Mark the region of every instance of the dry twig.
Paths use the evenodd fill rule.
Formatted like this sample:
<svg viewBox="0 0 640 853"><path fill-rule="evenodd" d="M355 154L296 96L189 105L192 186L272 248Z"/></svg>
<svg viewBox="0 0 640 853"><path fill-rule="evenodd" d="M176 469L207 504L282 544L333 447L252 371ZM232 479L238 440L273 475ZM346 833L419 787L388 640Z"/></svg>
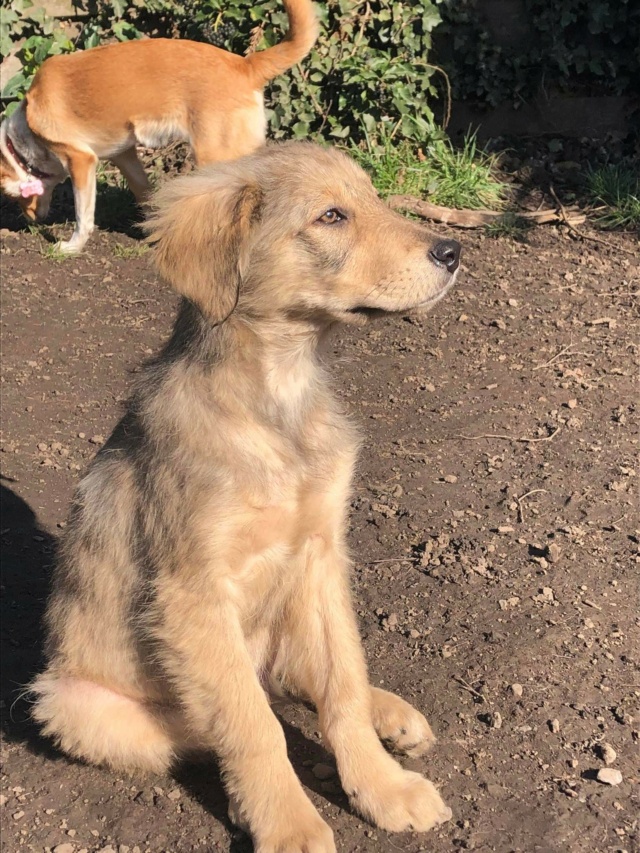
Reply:
<svg viewBox="0 0 640 853"><path fill-rule="evenodd" d="M456 675L452 676L453 680L457 683L464 689L480 699L483 703L484 702L488 703L489 701L485 695L480 692L476 690L462 678Z"/></svg>
<svg viewBox="0 0 640 853"><path fill-rule="evenodd" d="M567 210L559 199L552 185L549 188L551 194L558 205L560 210L560 219L571 231L583 240L595 242L603 245L616 251L620 251L633 256L637 253L631 251L622 246L617 246L610 242L601 238L586 234L577 228L575 221L571 221L567 214ZM582 221L585 221L585 216Z"/></svg>
<svg viewBox="0 0 640 853"><path fill-rule="evenodd" d="M459 434L451 437L453 438L476 441L476 440L487 439L499 439L518 442L529 443L545 442L553 439L560 430L559 426L550 434L543 437L536 437L532 438L526 437L519 437L502 434L484 434L476 436L470 436Z"/></svg>
<svg viewBox="0 0 640 853"><path fill-rule="evenodd" d="M519 497L515 495L515 499L518 505L518 519L519 523L524 523L524 512L522 502L526 498L536 493L545 493L548 491L544 489L533 489Z"/></svg>

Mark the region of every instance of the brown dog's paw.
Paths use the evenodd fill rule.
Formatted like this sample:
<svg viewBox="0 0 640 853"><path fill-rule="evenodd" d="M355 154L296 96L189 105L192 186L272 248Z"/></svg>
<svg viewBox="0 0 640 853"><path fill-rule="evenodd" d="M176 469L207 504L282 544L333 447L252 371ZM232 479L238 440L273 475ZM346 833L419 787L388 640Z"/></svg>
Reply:
<svg viewBox="0 0 640 853"><path fill-rule="evenodd" d="M415 757L422 755L432 747L436 739L425 717L404 700L397 696L381 689L372 687L373 713L373 722L379 738L393 751Z"/></svg>
<svg viewBox="0 0 640 853"><path fill-rule="evenodd" d="M409 831L425 832L451 819L452 811L444 802L433 784L418 774L398 769L400 773L394 772L390 778L378 779L370 785L366 785L355 791L350 799L352 806L366 818L383 829L396 832Z"/></svg>

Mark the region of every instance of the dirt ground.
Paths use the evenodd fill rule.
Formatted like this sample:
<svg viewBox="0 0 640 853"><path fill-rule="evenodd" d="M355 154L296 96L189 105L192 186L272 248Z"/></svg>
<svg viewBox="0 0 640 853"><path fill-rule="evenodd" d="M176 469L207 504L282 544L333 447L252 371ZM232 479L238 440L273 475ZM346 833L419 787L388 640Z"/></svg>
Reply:
<svg viewBox="0 0 640 853"><path fill-rule="evenodd" d="M350 538L355 564L352 587L373 683L396 691L422 709L440 737L432 756L404 763L429 775L454 811L453 821L428 835L387 835L352 815L332 770L333 762L320 743L314 714L298 706L279 707L293 763L314 802L333 829L340 852L537 851L639 851L640 713L637 479L637 300L640 265L636 236L608 234L607 244L577 241L550 226L530 231L523 242L457 232L464 245L464 269L456 290L427 317L394 319L336 331L332 368L338 393L360 426L364 441L354 492ZM2 238L2 542L4 557L2 596L3 850L131 853L248 852L251 844L226 820L226 803L214 762L178 767L171 777L124 776L69 761L31 727L20 689L41 664L41 619L55 546L74 486L116 421L134 371L168 334L176 301L130 235L103 231L93 238L85 256L60 262L44 256L42 239L9 221ZM615 787L596 780L606 761L623 776Z"/></svg>

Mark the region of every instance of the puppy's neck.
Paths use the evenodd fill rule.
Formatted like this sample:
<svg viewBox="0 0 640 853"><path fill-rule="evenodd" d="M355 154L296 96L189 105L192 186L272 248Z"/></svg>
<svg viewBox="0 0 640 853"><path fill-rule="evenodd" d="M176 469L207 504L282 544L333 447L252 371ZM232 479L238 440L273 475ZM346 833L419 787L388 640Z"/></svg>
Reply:
<svg viewBox="0 0 640 853"><path fill-rule="evenodd" d="M252 317L239 309L218 326L206 319L193 304L184 300L172 336L159 360L180 361L207 377L219 403L245 417L253 416L293 427L330 394L320 359L320 352L329 332L329 324L315 322L305 318L294 318L275 315L267 319Z"/></svg>

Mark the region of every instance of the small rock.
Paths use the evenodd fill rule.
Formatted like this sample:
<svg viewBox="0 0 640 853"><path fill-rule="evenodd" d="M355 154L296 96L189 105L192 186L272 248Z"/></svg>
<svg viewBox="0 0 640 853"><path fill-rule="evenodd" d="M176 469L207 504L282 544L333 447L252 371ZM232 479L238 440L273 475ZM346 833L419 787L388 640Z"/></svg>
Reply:
<svg viewBox="0 0 640 853"><path fill-rule="evenodd" d="M604 784L615 786L620 785L623 779L621 772L616 769L606 767L600 769L597 774L597 780Z"/></svg>
<svg viewBox="0 0 640 853"><path fill-rule="evenodd" d="M179 800L181 797L181 791L177 788L175 788L168 793L167 796L170 800L175 801Z"/></svg>
<svg viewBox="0 0 640 853"><path fill-rule="evenodd" d="M409 634L410 638L415 639L419 638L421 636L419 631L415 629L410 629Z"/></svg>
<svg viewBox="0 0 640 853"><path fill-rule="evenodd" d="M508 525L504 525L497 528L497 532L501 535L506 535L510 533L514 532L514 528Z"/></svg>
<svg viewBox="0 0 640 853"><path fill-rule="evenodd" d="M498 603L501 610L507 610L511 608L516 607L520 603L520 599L518 596L514 596L507 599L500 599Z"/></svg>
<svg viewBox="0 0 640 853"><path fill-rule="evenodd" d="M561 553L560 549L558 545L554 543L551 543L546 546L545 553L547 559L550 563L554 563L558 562Z"/></svg>
<svg viewBox="0 0 640 853"><path fill-rule="evenodd" d="M104 444L105 440L104 436L100 434L98 434L91 437L90 436L89 442L95 445L100 445Z"/></svg>
<svg viewBox="0 0 640 853"><path fill-rule="evenodd" d="M597 750L600 756L604 761L606 765L610 765L614 763L617 757L617 753L610 744L604 742L599 745Z"/></svg>
<svg viewBox="0 0 640 853"><path fill-rule="evenodd" d="M46 443L41 442L37 444L37 449L42 452L47 451L48 447Z"/></svg>
<svg viewBox="0 0 640 853"><path fill-rule="evenodd" d="M578 402L577 399L572 399L567 402L567 407L570 409L574 409L578 406Z"/></svg>
<svg viewBox="0 0 640 853"><path fill-rule="evenodd" d="M458 479L456 475L448 474L450 475L446 475L442 478L444 482L452 484L457 483Z"/></svg>
<svg viewBox="0 0 640 853"><path fill-rule="evenodd" d="M554 718L554 719L550 720L548 724L551 732L554 733L558 733L560 730L560 723L558 719Z"/></svg>
<svg viewBox="0 0 640 853"><path fill-rule="evenodd" d="M490 322L490 326L496 327L497 328L501 330L506 330L507 326L505 321L501 319L497 318L499 319L495 319Z"/></svg>
<svg viewBox="0 0 640 853"><path fill-rule="evenodd" d="M86 435L84 432L79 432L77 435L78 438L81 439L85 439Z"/></svg>
<svg viewBox="0 0 640 853"><path fill-rule="evenodd" d="M4 806L6 803L8 798L6 795L2 794L1 796L0 794L0 806Z"/></svg>
<svg viewBox="0 0 640 853"><path fill-rule="evenodd" d="M58 845L53 848L53 853L72 853L75 849L75 845L70 843L63 843Z"/></svg>
<svg viewBox="0 0 640 853"><path fill-rule="evenodd" d="M312 772L315 777L321 780L326 780L330 779L336 775L336 771L334 767L326 764L318 763L312 768Z"/></svg>
<svg viewBox="0 0 640 853"><path fill-rule="evenodd" d="M510 688L514 696L518 698L522 697L523 693L523 689L522 685L518 683L515 683L510 686Z"/></svg>
<svg viewBox="0 0 640 853"><path fill-rule="evenodd" d="M502 717L499 712L495 711L488 715L488 721L491 728L496 729L500 729L502 726Z"/></svg>
<svg viewBox="0 0 640 853"><path fill-rule="evenodd" d="M24 817L24 811L17 811L12 814L12 816L13 820L17 821Z"/></svg>
<svg viewBox="0 0 640 853"><path fill-rule="evenodd" d="M389 627L393 627L397 626L398 622L398 617L397 613L391 613L388 617L386 623Z"/></svg>

